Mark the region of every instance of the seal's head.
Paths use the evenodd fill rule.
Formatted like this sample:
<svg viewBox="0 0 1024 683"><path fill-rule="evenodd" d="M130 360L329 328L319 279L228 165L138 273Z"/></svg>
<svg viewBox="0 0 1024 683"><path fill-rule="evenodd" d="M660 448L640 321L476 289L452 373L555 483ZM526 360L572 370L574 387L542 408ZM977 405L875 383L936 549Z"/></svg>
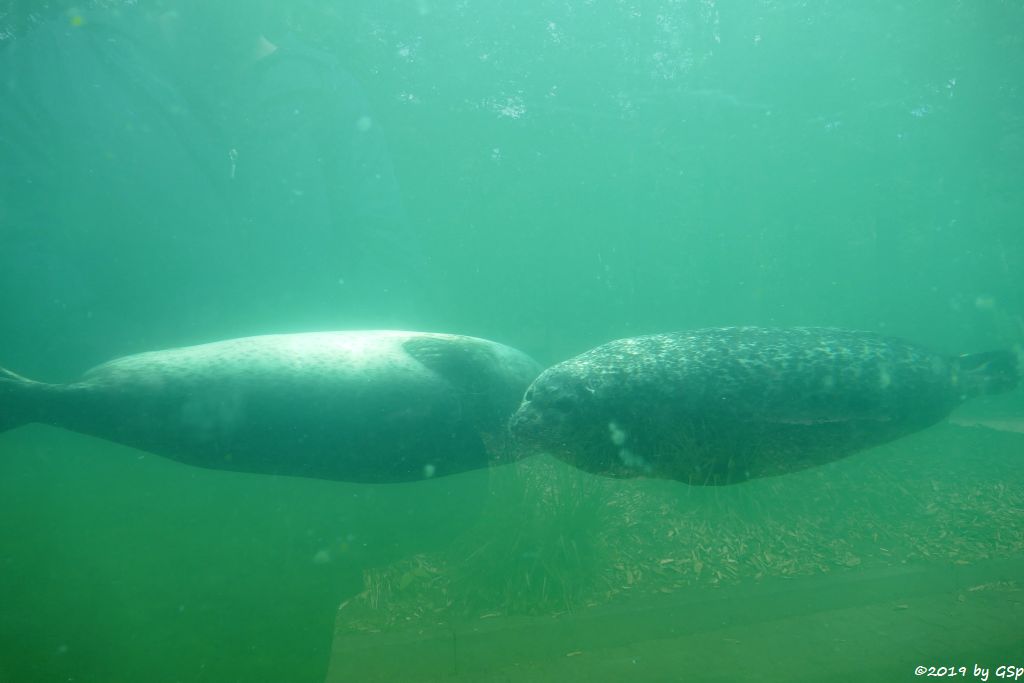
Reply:
<svg viewBox="0 0 1024 683"><path fill-rule="evenodd" d="M633 426L642 422L628 406L607 398L607 388L616 386L614 373L595 377L581 370L581 366L570 361L544 371L530 386L509 425L519 457L538 452L543 452L585 471L612 477L633 477L653 474L652 465L642 453L646 448L641 435L634 433Z"/></svg>
<svg viewBox="0 0 1024 683"><path fill-rule="evenodd" d="M559 365L543 372L528 388L518 409L511 419L510 426L512 436L519 448L544 451L554 455L564 455L574 450L580 441L579 429L590 421L586 418L592 409L594 389L587 385L585 378L571 372Z"/></svg>

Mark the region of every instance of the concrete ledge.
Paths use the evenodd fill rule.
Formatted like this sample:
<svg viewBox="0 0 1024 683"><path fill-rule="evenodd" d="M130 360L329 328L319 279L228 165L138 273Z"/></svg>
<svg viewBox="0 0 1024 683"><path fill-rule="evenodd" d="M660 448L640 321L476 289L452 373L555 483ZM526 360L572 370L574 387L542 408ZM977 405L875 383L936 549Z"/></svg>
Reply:
<svg viewBox="0 0 1024 683"><path fill-rule="evenodd" d="M914 666L1024 665L1024 586L1017 584L1024 576L1024 557L957 565L923 566L764 582L758 584L717 589L698 588L653 599L639 599L624 606L597 607L558 617L497 617L427 629L356 635L338 630L327 681L544 681L701 680L877 681L914 679Z"/></svg>

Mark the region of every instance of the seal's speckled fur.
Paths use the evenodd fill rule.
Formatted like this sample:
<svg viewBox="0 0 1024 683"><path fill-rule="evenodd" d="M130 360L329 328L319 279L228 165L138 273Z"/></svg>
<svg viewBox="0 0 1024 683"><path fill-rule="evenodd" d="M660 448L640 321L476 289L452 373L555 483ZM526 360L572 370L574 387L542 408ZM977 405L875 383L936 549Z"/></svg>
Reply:
<svg viewBox="0 0 1024 683"><path fill-rule="evenodd" d="M541 369L523 353L501 344L466 336L394 331L352 331L260 336L128 356L93 368L78 382L61 386L32 382L11 373L0 373L0 401L14 416L4 427L30 421L54 424L143 449L187 463L210 468L364 482L397 482L455 473L484 466L508 456L506 423L528 384Z"/></svg>
<svg viewBox="0 0 1024 683"><path fill-rule="evenodd" d="M646 336L610 342L546 370L531 386L512 422L512 431L523 447L544 450L584 470L617 477L649 476L675 479L695 484L726 484L789 472L831 461L923 428L942 419L967 395L1008 389L1016 383L1015 357L1007 352L947 359L907 342L875 334L827 328L776 328L733 327Z"/></svg>

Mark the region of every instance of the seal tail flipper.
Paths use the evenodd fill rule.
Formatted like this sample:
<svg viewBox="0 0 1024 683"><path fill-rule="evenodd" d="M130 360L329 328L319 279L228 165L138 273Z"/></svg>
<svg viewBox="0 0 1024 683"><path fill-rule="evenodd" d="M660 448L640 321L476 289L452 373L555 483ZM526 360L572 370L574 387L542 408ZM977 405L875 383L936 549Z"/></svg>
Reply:
<svg viewBox="0 0 1024 683"><path fill-rule="evenodd" d="M15 428L34 420L37 383L20 376L10 371L0 367L0 432Z"/></svg>
<svg viewBox="0 0 1024 683"><path fill-rule="evenodd" d="M957 373L960 384L968 396L975 396L1002 393L1014 389L1019 382L1018 355L1016 351L1004 350L961 355L956 360Z"/></svg>

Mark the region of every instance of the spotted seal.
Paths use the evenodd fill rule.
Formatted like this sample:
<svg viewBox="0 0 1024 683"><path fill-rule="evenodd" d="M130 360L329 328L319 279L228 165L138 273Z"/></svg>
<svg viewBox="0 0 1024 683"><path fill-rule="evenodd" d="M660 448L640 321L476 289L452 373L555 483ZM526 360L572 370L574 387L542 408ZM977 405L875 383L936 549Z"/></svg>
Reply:
<svg viewBox="0 0 1024 683"><path fill-rule="evenodd" d="M100 437L193 465L216 469L361 482L398 482L457 473L508 459L506 425L527 386L542 369L525 354L502 344L467 336L399 331L352 331L258 336L122 357L89 370L79 381L65 385L33 382L8 371L0 371L0 430L28 422L43 422Z"/></svg>
<svg viewBox="0 0 1024 683"><path fill-rule="evenodd" d="M585 471L616 477L646 476L673 479L693 484L730 484L809 468L900 437L936 423L967 397L1009 390L1018 382L1016 354L1006 351L948 358L902 340L871 333L812 327L786 329L730 327L629 338L611 342L547 369L532 383L511 422L511 432L524 449L545 451Z"/></svg>

